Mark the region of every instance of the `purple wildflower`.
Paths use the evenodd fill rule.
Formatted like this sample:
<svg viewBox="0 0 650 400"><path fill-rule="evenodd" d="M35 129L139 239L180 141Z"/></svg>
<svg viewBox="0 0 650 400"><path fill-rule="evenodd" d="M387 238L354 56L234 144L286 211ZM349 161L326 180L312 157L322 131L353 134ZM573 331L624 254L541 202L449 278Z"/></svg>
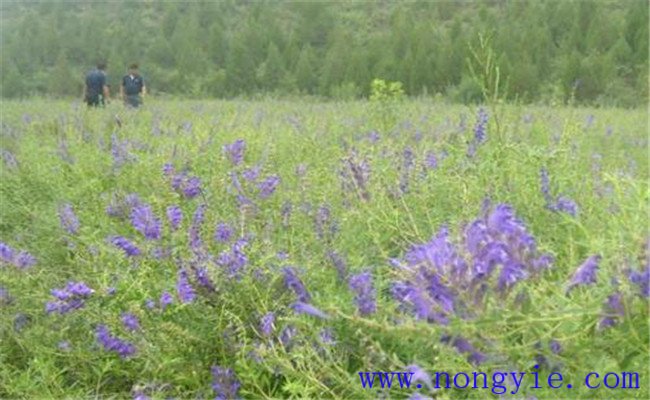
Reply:
<svg viewBox="0 0 650 400"><path fill-rule="evenodd" d="M233 231L231 227L227 224L222 222L217 225L214 236L214 240L218 242L225 243L229 242L231 239L233 235Z"/></svg>
<svg viewBox="0 0 650 400"><path fill-rule="evenodd" d="M189 177L184 183L182 190L185 197L191 199L197 196L201 193L201 182L200 178L196 177Z"/></svg>
<svg viewBox="0 0 650 400"><path fill-rule="evenodd" d="M216 394L215 400L228 400L237 398L237 394L240 387L240 384L231 368L224 368L217 366L213 366L211 369L213 379L212 383L212 387Z"/></svg>
<svg viewBox="0 0 650 400"><path fill-rule="evenodd" d="M327 254L330 260L336 269L337 273L338 279L342 281L345 281L347 274L347 268L346 263L343 257L338 253L336 251L330 250Z"/></svg>
<svg viewBox="0 0 650 400"><path fill-rule="evenodd" d="M272 332L274 327L275 315L273 312L268 312L261 318L260 323L260 330L264 336L269 336Z"/></svg>
<svg viewBox="0 0 650 400"><path fill-rule="evenodd" d="M260 199L265 199L271 196L280 182L280 178L276 175L271 175L263 181L258 184L259 193Z"/></svg>
<svg viewBox="0 0 650 400"><path fill-rule="evenodd" d="M602 257L599 255L593 255L588 258L575 272L571 280L567 289L567 293L572 289L577 286L582 285L587 285L596 283L597 279L597 270Z"/></svg>
<svg viewBox="0 0 650 400"><path fill-rule="evenodd" d="M159 300L161 308L165 311L166 307L173 303L173 297L169 292L165 291L161 295Z"/></svg>
<svg viewBox="0 0 650 400"><path fill-rule="evenodd" d="M22 252L19 252L14 261L14 265L19 268L23 269L31 267L36 264L37 261L36 258L29 253L25 251L20 251Z"/></svg>
<svg viewBox="0 0 650 400"><path fill-rule="evenodd" d="M178 274L178 278L176 287L179 300L183 303L190 303L194 301L196 297L195 292L188 279L186 270L181 269Z"/></svg>
<svg viewBox="0 0 650 400"><path fill-rule="evenodd" d="M183 217L181 209L177 206L176 205L172 205L172 206L167 207L166 212L167 217L170 224L173 230L175 230L179 227Z"/></svg>
<svg viewBox="0 0 650 400"><path fill-rule="evenodd" d="M12 303L13 301L13 297L11 296L6 288L2 286L0 286L0 306L8 305Z"/></svg>
<svg viewBox="0 0 650 400"><path fill-rule="evenodd" d="M360 199L367 201L371 198L368 189L370 176L371 172L369 163L366 159L358 160L357 161L355 153L341 160L343 165L340 171L341 182L344 193L348 194L350 193L358 195Z"/></svg>
<svg viewBox="0 0 650 400"><path fill-rule="evenodd" d="M650 297L650 265L647 265L644 270L640 272L636 271L629 271L627 275L630 282L635 285L638 286L641 296L646 298Z"/></svg>
<svg viewBox="0 0 650 400"><path fill-rule="evenodd" d="M438 160L434 152L432 151L431 151L426 154L425 161L425 166L429 169L437 169L438 167Z"/></svg>
<svg viewBox="0 0 650 400"><path fill-rule="evenodd" d="M170 163L165 163L163 166L162 171L165 176L169 177L173 175L175 171L175 170L174 166Z"/></svg>
<svg viewBox="0 0 650 400"><path fill-rule="evenodd" d="M292 347L293 343L293 339L297 336L298 332L297 328L293 325L289 325L284 328L280 334L280 338L279 336L280 341L285 348L289 349Z"/></svg>
<svg viewBox="0 0 650 400"><path fill-rule="evenodd" d="M321 343L328 346L332 346L336 344L336 340L335 340L333 332L331 328L324 328L319 332L319 336Z"/></svg>
<svg viewBox="0 0 650 400"><path fill-rule="evenodd" d="M243 139L239 139L232 143L226 145L222 147L224 151L234 166L240 165L243 161L244 157L244 152L246 147L246 143Z"/></svg>
<svg viewBox="0 0 650 400"><path fill-rule="evenodd" d="M215 291L215 287L208 274L207 268L203 267L198 267L194 269L196 279L199 284L210 291Z"/></svg>
<svg viewBox="0 0 650 400"><path fill-rule="evenodd" d="M247 169L242 172L242 175L244 179L250 182L253 182L257 180L261 171L261 168L258 164L257 166L250 168Z"/></svg>
<svg viewBox="0 0 650 400"><path fill-rule="evenodd" d="M130 331L136 331L140 329L140 327L138 317L131 313L122 313L121 318L121 320L125 328Z"/></svg>
<svg viewBox="0 0 650 400"><path fill-rule="evenodd" d="M558 340L552 339L549 344L549 346L551 350L554 354L558 354L562 351L562 347L560 343L561 342L556 341Z"/></svg>
<svg viewBox="0 0 650 400"><path fill-rule="evenodd" d="M19 163L17 159L13 153L7 149L0 149L0 154L6 166L10 169L16 169L19 167Z"/></svg>
<svg viewBox="0 0 650 400"><path fill-rule="evenodd" d="M136 350L134 345L117 337L112 335L106 326L101 324L96 327L96 338L99 343L103 346L105 350L114 352L118 354L121 358L127 358L135 354Z"/></svg>
<svg viewBox="0 0 650 400"><path fill-rule="evenodd" d="M477 117L477 121L474 127L474 137L477 144L481 144L485 142L487 138L486 134L488 119L488 115L485 109L481 107L478 111Z"/></svg>
<svg viewBox="0 0 650 400"><path fill-rule="evenodd" d="M204 204L200 204L197 208L193 216L192 224L189 229L189 243L190 247L195 253L199 251L202 247L203 243L200 236L200 228L203 223L206 209L208 207Z"/></svg>
<svg viewBox="0 0 650 400"><path fill-rule="evenodd" d="M154 215L151 206L144 204L133 207L131 214L131 221L134 228L144 236L147 240L158 240L161 236L161 221Z"/></svg>
<svg viewBox="0 0 650 400"><path fill-rule="evenodd" d="M110 238L111 243L122 250L127 256L137 256L141 254L140 249L127 239L123 237L119 236L114 236Z"/></svg>
<svg viewBox="0 0 650 400"><path fill-rule="evenodd" d="M95 291L82 282L71 282L73 281L67 283L66 287L62 289L52 289L51 292L52 296L55 297L55 301L46 303L45 309L48 314L55 312L61 314L65 314L77 309L84 307L86 299L90 297Z"/></svg>
<svg viewBox="0 0 650 400"><path fill-rule="evenodd" d="M155 306L155 301L151 299L147 299L145 302L145 306L149 309L154 309L156 305Z"/></svg>
<svg viewBox="0 0 650 400"><path fill-rule="evenodd" d="M306 303L310 301L311 297L303 283L297 275L296 270L292 267L285 267L283 269L285 285L288 289L292 290L296 295L298 301Z"/></svg>
<svg viewBox="0 0 650 400"><path fill-rule="evenodd" d="M8 263L13 263L14 257L14 249L8 245L2 242L0 242L0 259L5 262Z"/></svg>
<svg viewBox="0 0 650 400"><path fill-rule="evenodd" d="M619 291L607 297L608 298L603 307L604 313L599 323L599 328L603 329L615 326L625 315L625 310L622 299L622 295Z"/></svg>
<svg viewBox="0 0 650 400"><path fill-rule="evenodd" d="M307 303L301 302L299 301L292 304L291 306L296 313L300 313L307 314L323 319L328 319L330 318L327 314L315 307Z"/></svg>
<svg viewBox="0 0 650 400"><path fill-rule="evenodd" d="M474 351L467 358L469 362L475 366L478 366L482 364L487 360L487 356L484 354L478 351Z"/></svg>
<svg viewBox="0 0 650 400"><path fill-rule="evenodd" d="M372 284L372 275L367 271L365 272L351 276L349 280L349 286L355 293L355 299L359 309L359 313L364 316L372 314L376 311L375 293Z"/></svg>
<svg viewBox="0 0 650 400"><path fill-rule="evenodd" d="M72 208L71 204L65 204L59 208L59 216L61 225L68 233L73 235L78 233L79 227L80 226L79 221Z"/></svg>
<svg viewBox="0 0 650 400"><path fill-rule="evenodd" d="M553 197L551 194L549 174L547 169L543 167L540 172L541 186L542 193L548 207L553 207Z"/></svg>
<svg viewBox="0 0 650 400"><path fill-rule="evenodd" d="M571 199L565 196L559 196L555 205L555 208L557 211L566 213L574 217L578 215L579 209L578 205Z"/></svg>
<svg viewBox="0 0 650 400"><path fill-rule="evenodd" d="M431 377L429 374L416 364L413 364L406 367L406 369L411 375L411 382L423 382L430 390L434 390Z"/></svg>

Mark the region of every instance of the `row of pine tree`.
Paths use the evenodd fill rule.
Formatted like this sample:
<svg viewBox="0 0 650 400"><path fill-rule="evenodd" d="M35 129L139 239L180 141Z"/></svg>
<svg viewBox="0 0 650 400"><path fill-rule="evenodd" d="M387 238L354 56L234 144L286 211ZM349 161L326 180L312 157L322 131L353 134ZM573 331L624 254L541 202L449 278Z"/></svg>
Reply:
<svg viewBox="0 0 650 400"><path fill-rule="evenodd" d="M648 100L648 4L647 0L605 1L442 1L402 2L254 1L229 0L202 2L175 2L137 1L82 3L67 2L5 3L2 7L1 96L22 97L34 95L79 96L84 74L100 57L108 60L110 84L117 85L129 62L139 62L152 93L198 97L252 96L259 93L283 95L305 94L346 99L367 96L374 78L402 82L408 95L439 95L460 102L480 101L481 91L470 71L470 48L478 42L479 35L490 38L501 74L501 91L507 99L525 102L577 102L601 105L636 106Z"/></svg>

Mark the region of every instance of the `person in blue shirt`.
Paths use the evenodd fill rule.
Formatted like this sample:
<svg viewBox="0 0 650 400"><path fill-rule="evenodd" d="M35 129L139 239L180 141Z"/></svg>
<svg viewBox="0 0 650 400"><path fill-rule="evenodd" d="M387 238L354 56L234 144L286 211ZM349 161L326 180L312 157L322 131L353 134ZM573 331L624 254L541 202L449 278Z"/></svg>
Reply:
<svg viewBox="0 0 650 400"><path fill-rule="evenodd" d="M136 108L142 105L144 96L146 95L146 86L143 77L139 74L138 65L134 63L130 65L128 74L123 77L120 89L121 96L126 105L132 107Z"/></svg>
<svg viewBox="0 0 650 400"><path fill-rule="evenodd" d="M104 106L109 99L110 93L107 83L106 66L106 62L98 62L96 68L87 73L85 80L84 95L84 100L89 107L93 107Z"/></svg>

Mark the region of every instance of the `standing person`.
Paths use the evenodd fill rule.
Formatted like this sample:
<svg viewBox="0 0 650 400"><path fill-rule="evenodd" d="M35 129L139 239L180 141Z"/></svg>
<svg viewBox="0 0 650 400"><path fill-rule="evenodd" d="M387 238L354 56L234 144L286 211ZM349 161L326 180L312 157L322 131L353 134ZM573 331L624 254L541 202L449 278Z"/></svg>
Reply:
<svg viewBox="0 0 650 400"><path fill-rule="evenodd" d="M127 106L138 107L142 104L144 96L146 95L146 88L143 77L139 73L138 68L138 64L135 63L130 65L128 74L123 77L120 89L120 93Z"/></svg>
<svg viewBox="0 0 650 400"><path fill-rule="evenodd" d="M109 100L110 94L109 88L107 84L106 67L106 63L102 61L97 63L96 68L87 73L85 81L84 94L84 100L88 105L90 107L104 106L107 101Z"/></svg>

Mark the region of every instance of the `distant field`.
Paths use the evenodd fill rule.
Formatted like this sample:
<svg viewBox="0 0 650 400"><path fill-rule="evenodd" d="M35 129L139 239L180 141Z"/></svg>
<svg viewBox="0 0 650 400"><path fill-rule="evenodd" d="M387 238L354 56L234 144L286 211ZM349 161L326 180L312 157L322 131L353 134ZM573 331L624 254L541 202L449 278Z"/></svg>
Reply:
<svg viewBox="0 0 650 400"><path fill-rule="evenodd" d="M646 110L525 107L510 105L494 110L417 101L399 103L219 102L153 102L134 112L114 103L105 109L88 110L80 103L36 101L1 102L0 243L0 398L214 398L403 398L472 399L498 398L490 389L429 389L425 373L412 376L422 388L363 389L359 371L487 372L539 371L542 388L534 390L530 379L511 398L646 399L650 397L648 179L648 115ZM639 373L639 389L587 389L584 378L591 372ZM563 388L551 389L545 382L553 371L563 374Z"/></svg>

